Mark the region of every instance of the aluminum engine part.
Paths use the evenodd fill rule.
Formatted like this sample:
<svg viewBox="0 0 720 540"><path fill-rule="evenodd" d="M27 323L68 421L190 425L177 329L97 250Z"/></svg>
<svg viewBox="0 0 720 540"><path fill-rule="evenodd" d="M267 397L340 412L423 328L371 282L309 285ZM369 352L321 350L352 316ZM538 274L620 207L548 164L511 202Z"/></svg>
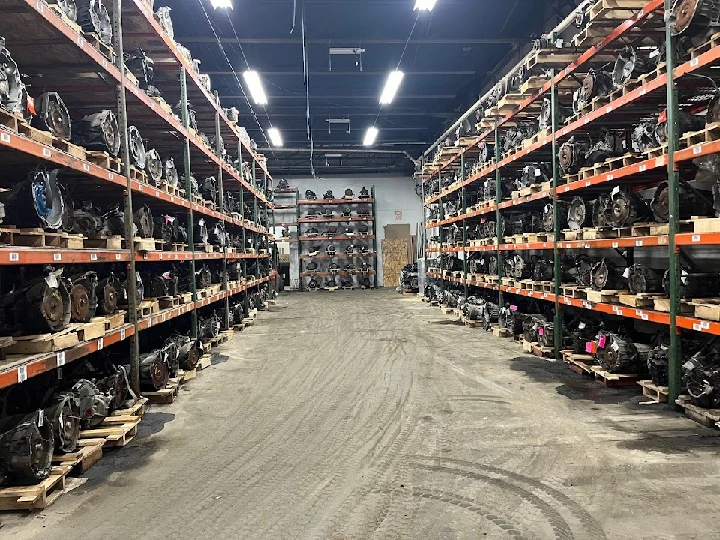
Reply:
<svg viewBox="0 0 720 540"><path fill-rule="evenodd" d="M155 391L163 389L168 383L170 376L170 369L168 361L169 357L169 351L165 349L157 349L149 353L140 354L140 380L141 388L151 391Z"/></svg>
<svg viewBox="0 0 720 540"><path fill-rule="evenodd" d="M97 273L92 270L87 272L70 276L70 280L72 285L70 291L71 315L71 321L78 323L87 323L94 317L98 306L97 288L99 282Z"/></svg>
<svg viewBox="0 0 720 540"><path fill-rule="evenodd" d="M701 130L705 124L704 118L681 110L677 114L678 130L678 137L687 133ZM665 109L659 116L655 132L655 136L660 146L666 144L668 140L667 133L667 111Z"/></svg>
<svg viewBox="0 0 720 540"><path fill-rule="evenodd" d="M693 216L703 216L712 215L712 206L709 201L713 201L713 196L712 192L704 190L699 190L695 191L687 188L680 182L679 187L679 220L689 219ZM668 183L664 181L659 184L651 201L650 206L653 216L657 221L667 223L669 220L669 194Z"/></svg>
<svg viewBox="0 0 720 540"><path fill-rule="evenodd" d="M507 305L499 309L499 326L506 329L511 332L512 335L518 335L523 333L523 327L524 315L517 310L517 306L508 304Z"/></svg>
<svg viewBox="0 0 720 540"><path fill-rule="evenodd" d="M209 240L209 233L204 218L201 218L194 222L194 229L193 233L195 244L208 244Z"/></svg>
<svg viewBox="0 0 720 540"><path fill-rule="evenodd" d="M671 9L670 28L673 36L681 36L690 40L693 45L699 45L715 32L720 24L720 0L675 0Z"/></svg>
<svg viewBox="0 0 720 540"><path fill-rule="evenodd" d="M166 183L171 186L177 186L179 182L179 178L177 170L173 158L167 158L164 163L163 174L163 178Z"/></svg>
<svg viewBox="0 0 720 540"><path fill-rule="evenodd" d="M583 228L591 223L590 214L587 209L586 202L580 197L574 197L569 206L567 212L567 223L569 228L573 230L578 230Z"/></svg>
<svg viewBox="0 0 720 540"><path fill-rule="evenodd" d="M205 178L200 185L200 192L203 198L210 201L217 203L219 202L218 194L219 196L218 184L216 178L212 176Z"/></svg>
<svg viewBox="0 0 720 540"><path fill-rule="evenodd" d="M72 121L68 110L58 93L54 92L45 92L40 97L35 99L35 109L36 113L32 120L32 126L44 131L48 131L57 137L66 140L71 140L72 130Z"/></svg>
<svg viewBox="0 0 720 540"><path fill-rule="evenodd" d="M218 336L220 332L222 324L219 316L215 313L206 318L198 317L198 338L207 340L212 339Z"/></svg>
<svg viewBox="0 0 720 540"><path fill-rule="evenodd" d="M633 127L631 135L631 147L634 152L639 153L644 153L649 150L661 146L657 139L656 132L657 121L644 121Z"/></svg>
<svg viewBox="0 0 720 540"><path fill-rule="evenodd" d="M542 229L547 232L553 232L555 227L554 208L553 204L546 204L543 210L542 219ZM568 213L567 208L567 203L563 203L559 201L558 203L559 213L559 226L560 230L566 229L568 227L567 216Z"/></svg>
<svg viewBox="0 0 720 540"><path fill-rule="evenodd" d="M134 224L137 230L138 235L143 238L152 238L154 231L154 222L152 214L149 207L147 205L143 205L134 212Z"/></svg>
<svg viewBox="0 0 720 540"><path fill-rule="evenodd" d="M67 453L75 451L77 447L80 431L80 401L78 397L72 393L67 392L56 395L52 397L54 404L45 410L46 419L52 422L54 434L54 447L56 452L63 453Z"/></svg>
<svg viewBox="0 0 720 540"><path fill-rule="evenodd" d="M577 141L574 136L561 145L558 154L558 162L564 174L573 174L578 172L585 164L585 157L590 148L588 142L584 141Z"/></svg>
<svg viewBox="0 0 720 540"><path fill-rule="evenodd" d="M74 216L72 232L78 234L88 235L100 233L104 226L104 218L100 209L93 207L91 201L84 201L82 208L74 209Z"/></svg>
<svg viewBox="0 0 720 540"><path fill-rule="evenodd" d="M614 67L612 78L614 85L618 88L623 86L631 80L636 79L641 75L651 72L656 68L655 63L647 57L638 54L638 52L633 46L626 46L619 54Z"/></svg>
<svg viewBox="0 0 720 540"><path fill-rule="evenodd" d="M145 169L148 174L151 184L158 187L163 177L163 163L158 152L154 149L150 149L146 154L146 160Z"/></svg>
<svg viewBox="0 0 720 540"><path fill-rule="evenodd" d="M683 383L694 405L707 408L720 408L720 355L717 349L712 347L713 341L710 344L696 353L682 365L682 377Z"/></svg>
<svg viewBox="0 0 720 540"><path fill-rule="evenodd" d="M47 419L43 410L39 410L29 414L6 417L0 420L0 482L16 484L36 483L48 477L52 467L51 463L54 445L53 423Z"/></svg>
<svg viewBox="0 0 720 540"><path fill-rule="evenodd" d="M615 131L603 130L600 139L588 149L584 158L584 162L586 166L606 161L609 158L623 155L625 153L624 138L624 134Z"/></svg>
<svg viewBox="0 0 720 540"><path fill-rule="evenodd" d="M535 281L552 281L554 273L554 262L551 260L542 258L538 258L534 263L532 270L532 279Z"/></svg>
<svg viewBox="0 0 720 540"><path fill-rule="evenodd" d="M607 224L612 227L625 227L646 219L650 217L650 211L647 204L636 192L620 190L613 190L610 196L610 200L607 215Z"/></svg>
<svg viewBox="0 0 720 540"><path fill-rule="evenodd" d="M552 128L552 102L550 98L544 97L540 113L538 119L538 124L539 130L550 129ZM569 107L567 107L558 102L557 115L558 124L560 125L564 124L569 117L573 115L573 110Z"/></svg>
<svg viewBox="0 0 720 540"><path fill-rule="evenodd" d="M63 220L66 210L66 206L62 191L57 181L58 168L48 172L39 167L30 173L26 180L15 184L12 190L0 194L0 199L4 204L6 216L9 222L20 227L40 227L46 229L60 230L63 226Z"/></svg>
<svg viewBox="0 0 720 540"><path fill-rule="evenodd" d="M591 274L591 285L593 289L598 291L607 290L620 290L624 288L623 285L624 279L622 273L614 263L606 258L603 258L592 267Z"/></svg>
<svg viewBox="0 0 720 540"><path fill-rule="evenodd" d="M125 55L125 64L130 72L136 77L139 87L146 91L146 93L152 97L160 97L161 93L153 84L154 80L154 61L139 47L135 53Z"/></svg>
<svg viewBox="0 0 720 540"><path fill-rule="evenodd" d="M79 401L80 419L81 429L90 429L96 427L103 422L110 412L113 399L112 395L103 393L94 382L86 379L80 379L74 383L70 391Z"/></svg>
<svg viewBox="0 0 720 540"><path fill-rule="evenodd" d="M29 106L27 90L21 79L21 75L17 65L11 56L8 50L5 46L5 38L0 36L0 107L12 113L19 113L28 119L32 112L32 107Z"/></svg>
<svg viewBox="0 0 720 540"><path fill-rule="evenodd" d="M118 123L115 114L109 110L104 110L97 113L88 115L72 124L72 142L81 146L88 150L108 151L111 155L118 157L121 141Z"/></svg>
<svg viewBox="0 0 720 540"><path fill-rule="evenodd" d="M117 310L118 303L120 299L124 300L127 296L126 291L123 285L112 272L110 275L98 281L96 288L96 296L98 299L97 313L103 315L113 315Z"/></svg>
<svg viewBox="0 0 720 540"><path fill-rule="evenodd" d="M661 345L656 346L648 357L647 364L648 372L653 383L658 386L668 386L669 382L669 373L668 369L669 363L669 350L667 346Z"/></svg>
<svg viewBox="0 0 720 540"><path fill-rule="evenodd" d="M505 275L518 280L528 278L531 274L531 268L520 254L516 253L505 260Z"/></svg>
<svg viewBox="0 0 720 540"><path fill-rule="evenodd" d="M212 274L210 270L207 265L203 265L200 269L196 271L196 287L200 289L204 289L210 287L212 284Z"/></svg>
<svg viewBox="0 0 720 540"><path fill-rule="evenodd" d="M12 310L14 320L17 326L21 328L24 334L38 334L61 331L69 324L71 315L70 306L70 285L68 280L61 275L62 271L50 271L47 276L28 282L24 288L4 296L1 303L7 309Z"/></svg>
<svg viewBox="0 0 720 540"><path fill-rule="evenodd" d="M201 340L193 340L188 336L178 336L177 340L178 348L178 358L180 369L189 370L195 369L200 359L203 355L205 351ZM237 324L241 322L243 317L242 304L238 302L239 309L232 308L234 313L233 318Z"/></svg>
<svg viewBox="0 0 720 540"><path fill-rule="evenodd" d="M610 211L611 213L611 201L610 196L600 195L596 200L592 201L592 225L596 227L609 227L611 222Z"/></svg>
<svg viewBox="0 0 720 540"><path fill-rule="evenodd" d="M607 371L611 373L636 373L638 369L638 350L634 343L628 338L614 333L606 332L602 332L598 338L598 346L595 355L600 365Z"/></svg>
<svg viewBox="0 0 720 540"><path fill-rule="evenodd" d="M581 87L577 89L574 95L573 106L574 113L578 113L596 97L604 96L610 93L614 88L612 77L603 71L597 70L591 68L586 76L583 80Z"/></svg>
<svg viewBox="0 0 720 540"><path fill-rule="evenodd" d="M158 21L161 27L170 38L174 41L174 29L172 20L170 14L172 8L163 6L164 7L159 7L155 14L156 18Z"/></svg>
<svg viewBox="0 0 720 540"><path fill-rule="evenodd" d="M538 329L548 322L545 317L541 315L526 315L523 320L522 327L523 325L523 336L525 340L532 343L538 341Z"/></svg>
<svg viewBox="0 0 720 540"><path fill-rule="evenodd" d="M137 127L133 126L128 126L128 146L129 146L131 162L141 170L144 170L146 165L146 160L147 154L143 140Z"/></svg>
<svg viewBox="0 0 720 540"><path fill-rule="evenodd" d="M227 235L224 224L223 222L216 222L213 226L208 229L208 242L212 245L223 247L227 244Z"/></svg>
<svg viewBox="0 0 720 540"><path fill-rule="evenodd" d="M683 298L700 298L717 296L720 292L720 279L717 273L705 273L688 271L684 269L680 271L679 281L680 295ZM666 294L670 295L669 271L666 270L663 276L663 289Z"/></svg>
<svg viewBox="0 0 720 540"><path fill-rule="evenodd" d="M641 264L634 264L628 268L628 277L627 275L628 288L631 294L650 293L662 292L663 288L662 283L662 274L658 271L647 267Z"/></svg>
<svg viewBox="0 0 720 540"><path fill-rule="evenodd" d="M108 46L112 46L112 42L113 32L111 19L107 9L101 0L76 0L77 10L77 22L85 32L96 34L101 41Z"/></svg>

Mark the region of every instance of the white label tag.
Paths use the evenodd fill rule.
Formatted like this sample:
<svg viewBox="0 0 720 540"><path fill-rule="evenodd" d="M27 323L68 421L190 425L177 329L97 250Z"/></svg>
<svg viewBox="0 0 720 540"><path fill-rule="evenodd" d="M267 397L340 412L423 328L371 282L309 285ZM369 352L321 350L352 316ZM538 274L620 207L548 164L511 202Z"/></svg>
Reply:
<svg viewBox="0 0 720 540"><path fill-rule="evenodd" d="M11 142L11 138L9 134L5 133L1 133L3 134L0 134L0 139L2 142L9 143Z"/></svg>
<svg viewBox="0 0 720 540"><path fill-rule="evenodd" d="M120 339L121 341L125 340L126 336L126 332L124 328L123 327L120 331Z"/></svg>
<svg viewBox="0 0 720 540"><path fill-rule="evenodd" d="M85 172L89 172L90 171L90 167L89 164L85 163L83 163L83 169Z"/></svg>
<svg viewBox="0 0 720 540"><path fill-rule="evenodd" d="M114 181L114 173L109 173L108 175L108 179L112 181L113 179Z"/></svg>
<svg viewBox="0 0 720 540"><path fill-rule="evenodd" d="M97 254L93 253L91 254L90 255L90 260L93 261L97 261L98 259Z"/></svg>
<svg viewBox="0 0 720 540"><path fill-rule="evenodd" d="M646 164L645 166L644 164L639 166L639 172L645 172L646 170Z"/></svg>
<svg viewBox="0 0 720 540"><path fill-rule="evenodd" d="M700 242L701 240L701 235L693 235L691 239L693 243L694 242Z"/></svg>
<svg viewBox="0 0 720 540"><path fill-rule="evenodd" d="M696 155L701 153L702 152L702 148L699 146L695 146L693 149L693 154Z"/></svg>
<svg viewBox="0 0 720 540"><path fill-rule="evenodd" d="M65 365L65 351L62 351L57 353L56 358L57 367L61 367Z"/></svg>
<svg viewBox="0 0 720 540"><path fill-rule="evenodd" d="M619 247L619 242L612 242L612 247L615 249Z"/></svg>
<svg viewBox="0 0 720 540"><path fill-rule="evenodd" d="M629 277L630 273L630 267L626 267L622 275L623 277L627 279Z"/></svg>
<svg viewBox="0 0 720 540"><path fill-rule="evenodd" d="M38 412L38 418L37 423L38 427L42 427L44 423L44 410L40 409Z"/></svg>
<svg viewBox="0 0 720 540"><path fill-rule="evenodd" d="M640 247L643 246L643 241L641 240L636 240L635 245L636 247Z"/></svg>
<svg viewBox="0 0 720 540"><path fill-rule="evenodd" d="M119 253L115 255L116 260L121 260L121 253L120 255Z"/></svg>
<svg viewBox="0 0 720 540"><path fill-rule="evenodd" d="M53 256L53 260L56 261L61 261L62 259L62 254L58 253L54 253Z"/></svg>
<svg viewBox="0 0 720 540"><path fill-rule="evenodd" d="M11 252L10 254L9 252L9 259L11 262L15 262L19 261L19 253L15 252Z"/></svg>
<svg viewBox="0 0 720 540"><path fill-rule="evenodd" d="M616 186L611 192L611 196L613 196L620 192L620 186Z"/></svg>
<svg viewBox="0 0 720 540"><path fill-rule="evenodd" d="M692 67L696 67L699 63L699 59L698 57L691 59L690 66Z"/></svg>
<svg viewBox="0 0 720 540"><path fill-rule="evenodd" d="M701 325L697 323L693 323L692 327L694 331L697 331L701 332L702 330L702 329Z"/></svg>
<svg viewBox="0 0 720 540"><path fill-rule="evenodd" d="M19 366L17 369L18 379L18 383L21 383L27 380L27 366Z"/></svg>
<svg viewBox="0 0 720 540"><path fill-rule="evenodd" d="M98 339L97 345L97 349L98 351L103 349L104 341L104 337L103 339L102 337Z"/></svg>

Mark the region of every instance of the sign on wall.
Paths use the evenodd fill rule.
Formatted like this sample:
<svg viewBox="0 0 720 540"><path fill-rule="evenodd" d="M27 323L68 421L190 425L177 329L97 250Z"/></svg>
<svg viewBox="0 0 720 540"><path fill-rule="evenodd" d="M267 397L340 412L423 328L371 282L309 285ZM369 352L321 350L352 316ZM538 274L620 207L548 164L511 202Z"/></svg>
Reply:
<svg viewBox="0 0 720 540"><path fill-rule="evenodd" d="M395 211L395 220L402 220L402 211Z"/></svg>

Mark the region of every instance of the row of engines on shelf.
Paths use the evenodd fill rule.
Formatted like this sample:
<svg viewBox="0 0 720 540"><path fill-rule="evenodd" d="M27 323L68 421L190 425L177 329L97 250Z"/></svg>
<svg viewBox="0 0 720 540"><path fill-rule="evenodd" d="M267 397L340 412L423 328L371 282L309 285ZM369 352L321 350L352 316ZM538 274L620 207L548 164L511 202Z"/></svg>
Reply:
<svg viewBox="0 0 720 540"><path fill-rule="evenodd" d="M28 95L18 68L5 45L5 39L0 37L0 60L3 64L4 88L0 88L0 107L10 112L22 114L35 127L90 150L104 151L117 157L121 147L120 129L116 115L110 109L84 116L78 120L73 120L67 107L58 92L46 92L34 99ZM149 180L158 188L162 181L171 187L185 188L185 178L179 175L172 157L163 160L156 149L148 149L137 127L130 125L128 129L128 145L131 164L148 174ZM217 180L211 176L199 183L191 173L190 182L191 192L219 205L219 192ZM219 144L223 159L243 176L248 183L253 184L253 175L249 163L233 162L225 149L222 139L218 141L198 133L205 145L213 149ZM137 74L139 68L134 68L138 63L147 66L140 71L152 74L152 69L147 67L148 59L140 50L137 55L131 56L127 59L129 69ZM243 212L238 195L226 191L225 208L228 212ZM197 131L195 111L189 108L190 127ZM174 110L177 116L181 115L182 103L178 103ZM262 178L255 178L256 187L263 189ZM272 199L272 192L268 190L268 198Z"/></svg>
<svg viewBox="0 0 720 540"><path fill-rule="evenodd" d="M572 115L582 112L595 98L605 96L642 76L653 72L666 62L666 49L664 41L654 46L646 44L648 34L643 34L643 44L636 47L627 44L619 53L610 73L602 69L590 69L573 95L572 107L559 104L557 113L559 123L563 123ZM716 0L675 0L667 17L675 40L674 55L680 62L689 59L692 48L708 41L720 28L720 3ZM479 122L506 94L519 92L523 83L533 76L542 76L549 79L549 74L540 62L532 69L523 61L510 71L481 101L476 111L461 123L452 137L448 137L444 142L444 147L459 145L461 138L480 135L484 129ZM503 149L507 152L538 132L552 126L552 110L550 100L545 97L537 123L521 123L516 127L508 130L504 136ZM641 145L661 146L667 138L665 113L661 113L658 121L643 121L638 128L637 138ZM553 32L535 41L535 50L550 49L557 53L559 49L571 47L570 41ZM717 90L711 91L703 101L713 100L708 115L708 122L717 121L719 112ZM585 28L589 23L587 14L584 10L577 13L578 28ZM590 9L595 3L587 3L586 9ZM442 144L437 150L437 156L442 152ZM663 35L662 28L656 34ZM645 150L636 149L639 153Z"/></svg>
<svg viewBox="0 0 720 540"><path fill-rule="evenodd" d="M315 276L311 276L307 284L307 288L311 291L318 290L322 288L352 288L356 286L367 288L371 288L373 285L371 278L366 275L354 276L337 276L331 275L321 280L321 279Z"/></svg>
<svg viewBox="0 0 720 540"><path fill-rule="evenodd" d="M3 220L19 227L40 227L44 229L57 230L85 235L99 234L125 236L125 214L117 204L104 209L94 206L91 201L85 201L77 209L71 198L71 183L58 181L58 170L47 171L43 169L36 169L23 181L16 183L11 190L0 193L0 208ZM143 205L133 213L133 237L154 238L169 243L188 243L188 233L180 217L163 214L154 217L148 205ZM209 244L224 247L267 249L267 239L263 236L257 240L248 234L244 246L242 234L231 234L225 230L225 224L220 221L208 226L204 218L194 219L194 241L198 244Z"/></svg>
<svg viewBox="0 0 720 540"><path fill-rule="evenodd" d="M128 304L128 277L122 265L102 265L93 270L77 266L66 266L59 269L30 266L13 275L3 275L3 290L8 291L0 297L0 335L29 335L61 331L71 323L88 323L95 315L112 315L122 306ZM135 277L138 303L144 299L178 295L190 291L193 279L197 289L203 289L223 282L223 267L221 261L201 265L193 277L189 265L158 263L148 263L142 271L136 272ZM268 260L258 259L247 266L247 272L243 272L243 265L239 262L227 263L227 280L238 281L247 276L261 277L269 274L270 266Z"/></svg>
<svg viewBox="0 0 720 540"><path fill-rule="evenodd" d="M331 237L340 235L349 237L353 237L357 234L362 235L366 235L370 233L370 227L366 224L362 223L355 227L346 227L328 226L323 229L322 232L316 227L309 227L303 235L310 237L317 236L324 236Z"/></svg>
<svg viewBox="0 0 720 540"><path fill-rule="evenodd" d="M419 292L419 282L418 263L409 263L402 268L399 278L399 289L408 292Z"/></svg>
<svg viewBox="0 0 720 540"><path fill-rule="evenodd" d="M574 283L583 287L591 287L595 290L629 290L631 294L656 293L667 293L669 289L669 275L667 270L654 269L639 263L623 266L607 258L594 259L583 254L565 254L560 260L560 274L562 283ZM504 276L515 280L530 279L534 281L554 281L554 260L534 256L527 258L518 252L504 257ZM703 272L692 269L682 269L680 277L680 293L683 298L703 298L717 296L720 292L720 275L716 272ZM476 274L498 275L498 256L484 253L467 260L468 272ZM429 265L451 271L463 271L463 260L448 254L442 254L440 259Z"/></svg>
<svg viewBox="0 0 720 540"><path fill-rule="evenodd" d="M81 430L97 428L110 414L133 404L138 398L130 388L128 380L130 369L127 349L119 345L94 354L65 366L62 377L48 374L0 392L0 485L7 484L23 485L40 482L50 474L53 454L71 453L77 450ZM191 370L195 368L205 351L204 342L218 336L226 313L206 309L198 317L196 339L191 338L187 318L147 330L140 335L141 354L139 359L141 391L154 391L164 388L171 377L177 376L180 369ZM264 288L253 292L235 297L229 307L228 315L230 327L248 317L250 309L260 309L275 292Z"/></svg>
<svg viewBox="0 0 720 540"><path fill-rule="evenodd" d="M642 193L619 187L612 189L610 193L598 195L594 200L577 196L570 201L558 201L559 211L559 229L579 230L589 226L619 228L652 220L665 223L669 221L669 188L667 182L662 182L654 189ZM720 208L720 184L713 176L711 190L705 189L697 182L691 185L680 184L680 196L679 219L688 219L692 216L715 216ZM524 233L553 232L555 227L555 215L553 203L547 203L541 212L509 212L500 217L500 236L510 236ZM468 225L467 238L471 240L497 237L496 223L495 219L481 218L480 222ZM455 242L462 241L463 230L456 222L447 229L446 241ZM462 202L455 199L443 203L444 216L457 214L462 208ZM427 215L430 220L439 220L441 216L439 205L428 207Z"/></svg>
<svg viewBox="0 0 720 540"><path fill-rule="evenodd" d="M666 330L652 334L636 331L624 320L612 321L593 317L586 312L575 314L565 310L561 348L577 354L591 354L603 369L611 373L649 374L656 385L664 386L668 385L668 354L669 338ZM552 313L535 302L527 302L523 305L506 304L502 306L480 295L465 297L460 289L443 289L436 283L427 283L423 294L430 299L451 307L460 308L467 319L485 322L486 329L493 323L515 335L522 335L526 341L554 349L554 319ZM683 385L696 405L714 408L720 406L720 350L718 339L702 340L683 338L683 357L682 373Z"/></svg>
<svg viewBox="0 0 720 540"><path fill-rule="evenodd" d="M346 188L341 199L350 200L355 200L355 195L352 189ZM306 190L304 195L306 200L319 200L315 192L310 189ZM363 186L358 196L359 199L366 199L371 197L366 187ZM286 190L290 188L287 180L283 179L279 181L277 188L279 190ZM327 190L323 195L322 200L336 200L332 190Z"/></svg>
<svg viewBox="0 0 720 540"><path fill-rule="evenodd" d="M358 264L349 263L341 267L337 262L331 262L324 266L324 270L321 270L321 266L315 260L311 260L304 264L304 270L307 272L316 272L320 271L334 273L344 272L366 274L374 269L372 266L366 262L362 262Z"/></svg>
<svg viewBox="0 0 720 540"><path fill-rule="evenodd" d="M327 207L322 209L313 208L309 208L306 213L305 217L310 218L325 218L327 219L335 217L335 213L331 207ZM372 214L370 208L358 208L355 212L356 217L370 217ZM353 217L353 211L351 207L345 204L341 209L339 215L341 217Z"/></svg>
<svg viewBox="0 0 720 540"><path fill-rule="evenodd" d="M345 255L367 255L371 253L366 245L362 245L348 244L343 251ZM322 246L317 245L311 246L306 254L310 257L314 257L320 254L322 250ZM328 244L325 249L325 254L331 257L338 255L338 250L334 244Z"/></svg>

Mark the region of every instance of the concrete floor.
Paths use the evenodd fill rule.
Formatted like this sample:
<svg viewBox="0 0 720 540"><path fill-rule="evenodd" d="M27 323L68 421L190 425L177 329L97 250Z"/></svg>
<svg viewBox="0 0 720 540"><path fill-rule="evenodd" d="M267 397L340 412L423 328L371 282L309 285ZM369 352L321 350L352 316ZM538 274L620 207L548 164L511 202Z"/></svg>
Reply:
<svg viewBox="0 0 720 540"><path fill-rule="evenodd" d="M3 517L2 538L64 539L329 539L578 539L720 539L720 432L704 428L659 405L640 405L638 390L612 390L584 380L562 365L523 355L512 342L450 323L436 308L390 291L369 292L289 294L250 328L221 349L215 365L185 387L175 405L153 408L141 424L141 433L129 447L108 453L78 485L44 512L26 517Z"/></svg>

